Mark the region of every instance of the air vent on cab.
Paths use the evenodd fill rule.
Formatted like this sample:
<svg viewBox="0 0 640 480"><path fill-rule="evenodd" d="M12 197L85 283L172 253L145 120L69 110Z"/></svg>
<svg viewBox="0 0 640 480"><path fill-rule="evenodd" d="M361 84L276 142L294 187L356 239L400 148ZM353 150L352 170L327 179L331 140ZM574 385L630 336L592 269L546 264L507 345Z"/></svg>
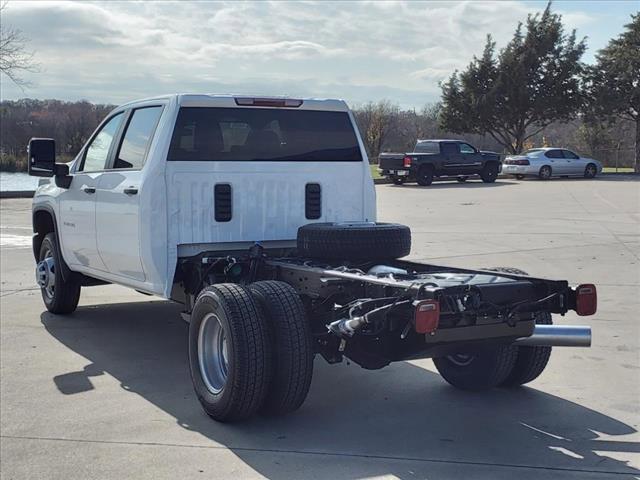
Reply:
<svg viewBox="0 0 640 480"><path fill-rule="evenodd" d="M218 222L227 222L231 220L232 216L232 196L231 185L227 184L216 184L214 188L214 202L215 220Z"/></svg>
<svg viewBox="0 0 640 480"><path fill-rule="evenodd" d="M308 183L305 188L305 215L307 219L312 220L318 219L322 216L321 205L321 188L319 184L315 183Z"/></svg>

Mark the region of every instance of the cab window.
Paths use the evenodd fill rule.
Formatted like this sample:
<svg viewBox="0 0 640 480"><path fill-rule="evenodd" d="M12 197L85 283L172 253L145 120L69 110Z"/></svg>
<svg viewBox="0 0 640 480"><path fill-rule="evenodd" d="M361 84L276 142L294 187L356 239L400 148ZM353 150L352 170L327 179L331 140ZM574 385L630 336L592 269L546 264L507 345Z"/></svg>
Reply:
<svg viewBox="0 0 640 480"><path fill-rule="evenodd" d="M460 149L459 144L450 142L443 142L441 145L441 151L443 155L448 155L460 153Z"/></svg>
<svg viewBox="0 0 640 480"><path fill-rule="evenodd" d="M563 158L562 151L560 150L550 150L546 152L545 155L548 158Z"/></svg>
<svg viewBox="0 0 640 480"><path fill-rule="evenodd" d="M133 111L129 121L121 144L113 166L114 169L141 169L146 159L147 152L160 117L162 110L162 106L155 106L136 109Z"/></svg>
<svg viewBox="0 0 640 480"><path fill-rule="evenodd" d="M120 127L123 117L123 113L118 113L104 124L98 133L93 139L87 148L85 154L81 167L77 170L85 172L91 172L104 170L109 156L109 152L114 139Z"/></svg>
<svg viewBox="0 0 640 480"><path fill-rule="evenodd" d="M472 154L476 153L476 152L475 148L470 145L465 143L461 143L460 146L460 152L464 154Z"/></svg>

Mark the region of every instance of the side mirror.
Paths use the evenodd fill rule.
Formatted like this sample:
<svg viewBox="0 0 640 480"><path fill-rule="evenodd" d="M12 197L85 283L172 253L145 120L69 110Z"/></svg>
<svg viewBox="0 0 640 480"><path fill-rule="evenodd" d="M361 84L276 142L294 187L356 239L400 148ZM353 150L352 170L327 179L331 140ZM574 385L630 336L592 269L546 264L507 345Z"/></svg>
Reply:
<svg viewBox="0 0 640 480"><path fill-rule="evenodd" d="M30 176L46 177L50 177L54 176L56 172L55 155L55 142L53 139L41 138L33 138L29 141L28 152L28 172Z"/></svg>

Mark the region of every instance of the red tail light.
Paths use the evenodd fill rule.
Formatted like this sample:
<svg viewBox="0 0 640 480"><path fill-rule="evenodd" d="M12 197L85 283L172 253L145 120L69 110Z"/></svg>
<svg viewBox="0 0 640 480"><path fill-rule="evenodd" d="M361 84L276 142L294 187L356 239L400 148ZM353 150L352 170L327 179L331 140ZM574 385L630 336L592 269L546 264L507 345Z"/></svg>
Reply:
<svg viewBox="0 0 640 480"><path fill-rule="evenodd" d="M580 284L576 290L576 311L579 316L587 316L595 314L597 309L597 294L595 285L591 284Z"/></svg>
<svg viewBox="0 0 640 480"><path fill-rule="evenodd" d="M412 163L412 158L409 156L405 156L403 159L403 167L408 168L410 168Z"/></svg>
<svg viewBox="0 0 640 480"><path fill-rule="evenodd" d="M430 299L431 300L423 300L414 302L415 310L415 331L420 334L425 334L434 332L439 326L440 307L438 301Z"/></svg>

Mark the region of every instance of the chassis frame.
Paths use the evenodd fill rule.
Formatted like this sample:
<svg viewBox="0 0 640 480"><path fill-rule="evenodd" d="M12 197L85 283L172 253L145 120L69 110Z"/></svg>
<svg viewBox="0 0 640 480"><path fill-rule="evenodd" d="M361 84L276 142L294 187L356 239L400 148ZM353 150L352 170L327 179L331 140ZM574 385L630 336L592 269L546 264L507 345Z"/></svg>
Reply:
<svg viewBox="0 0 640 480"><path fill-rule="evenodd" d="M542 312L562 314L576 307L576 291L565 281L548 280L509 272L455 268L402 260L360 262L319 260L299 257L294 249L278 249L267 251L257 243L247 251L211 252L181 259L177 271L172 298L185 304L187 318L200 290L207 285L227 282L247 284L260 280L279 280L287 283L296 289L304 303L314 338L315 350L330 363L340 363L345 356L367 369L379 369L395 361L444 356L460 352L471 352L488 344L509 344L533 334L537 315ZM416 304L426 300L439 302L440 313L437 328L427 333L416 332ZM487 281L449 286L414 278L421 275L444 275L481 276ZM380 264L412 273L405 276L367 274L372 267Z"/></svg>

